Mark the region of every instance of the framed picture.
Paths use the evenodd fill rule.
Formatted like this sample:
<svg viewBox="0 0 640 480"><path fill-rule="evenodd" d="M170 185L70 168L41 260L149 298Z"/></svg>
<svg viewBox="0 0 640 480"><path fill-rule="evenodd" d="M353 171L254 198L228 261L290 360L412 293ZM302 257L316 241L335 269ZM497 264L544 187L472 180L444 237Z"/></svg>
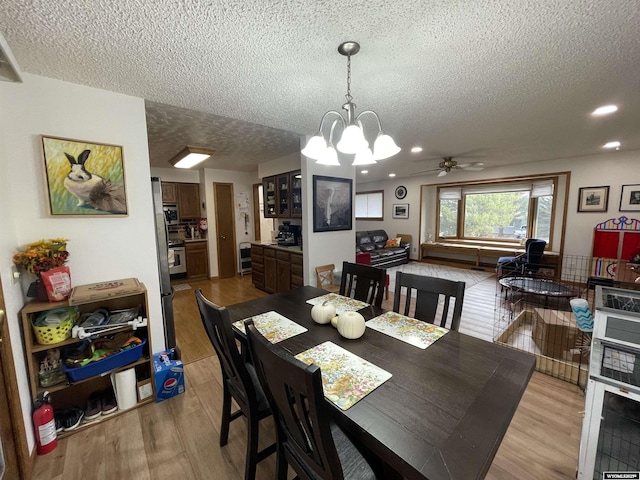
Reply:
<svg viewBox="0 0 640 480"><path fill-rule="evenodd" d="M634 184L632 185L622 185L620 204L619 211L640 211L640 184Z"/></svg>
<svg viewBox="0 0 640 480"><path fill-rule="evenodd" d="M348 179L313 175L313 232L348 230L352 230L352 179Z"/></svg>
<svg viewBox="0 0 640 480"><path fill-rule="evenodd" d="M408 202L403 204L394 204L392 205L393 209L393 218L402 219L408 219L409 217L409 206Z"/></svg>
<svg viewBox="0 0 640 480"><path fill-rule="evenodd" d="M128 214L127 207L123 158L123 150L121 146L61 138L42 136L43 155L45 166L49 213L53 216L124 216Z"/></svg>
<svg viewBox="0 0 640 480"><path fill-rule="evenodd" d="M583 187L579 189L578 212L606 212L608 208L609 186L598 186L596 187Z"/></svg>

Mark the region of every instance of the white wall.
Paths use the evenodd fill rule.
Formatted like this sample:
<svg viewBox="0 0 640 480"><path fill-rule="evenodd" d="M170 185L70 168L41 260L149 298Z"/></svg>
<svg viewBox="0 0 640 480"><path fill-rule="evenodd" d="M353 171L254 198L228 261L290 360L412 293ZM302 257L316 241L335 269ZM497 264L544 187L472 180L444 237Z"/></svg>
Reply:
<svg viewBox="0 0 640 480"><path fill-rule="evenodd" d="M383 222L357 221L356 231L380 228L384 229L391 235L397 233L409 233L413 235L412 258L418 259L417 245L426 238L420 239L420 197L421 185L455 182L467 182L476 179L495 179L534 174L542 174L566 171L571 171L564 248L564 255L590 256L593 228L598 223L623 215L633 218L640 218L640 212L619 212L620 195L623 184L640 184L640 151L618 151L590 156L491 168L478 172L459 171L440 178L434 175L417 176L378 182L364 182L362 175L358 175L357 192L384 189L385 200L384 217ZM608 211L603 213L577 213L579 188L585 187L610 185L610 193ZM410 203L410 220L392 219L391 208L392 203ZM407 189L407 196L402 200L396 199L394 194L395 188L403 184ZM435 213L434 198L423 199L423 207ZM428 212L422 211L423 220L435 221ZM565 206L557 205L561 211Z"/></svg>
<svg viewBox="0 0 640 480"><path fill-rule="evenodd" d="M146 285L149 297L149 317L154 351L164 349L164 339L160 299L145 112L143 99L133 97L27 74L23 74L24 83L0 83L0 187L0 203L2 207L4 224L0 236L0 278L2 282L24 420L30 449L34 446L33 429L31 423L31 400L26 373L19 321L19 311L24 302L21 287L11 281L12 255L22 245L44 238L68 237L69 263L73 284L77 285L120 278L137 277ZM127 198L129 214L125 217L87 218L78 217L56 218L48 216L44 169L40 141L41 134L123 146Z"/></svg>

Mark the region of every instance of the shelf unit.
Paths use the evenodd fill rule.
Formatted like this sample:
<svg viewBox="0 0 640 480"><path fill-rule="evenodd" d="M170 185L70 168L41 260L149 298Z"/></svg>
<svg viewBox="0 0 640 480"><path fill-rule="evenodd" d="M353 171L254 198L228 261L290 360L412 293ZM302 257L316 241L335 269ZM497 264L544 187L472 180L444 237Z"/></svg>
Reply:
<svg viewBox="0 0 640 480"><path fill-rule="evenodd" d="M21 311L22 329L29 382L33 401L41 392L49 391L53 410L69 408L75 406L84 408L91 392L102 390L110 386L110 373L135 368L137 381L151 381L152 392L156 392L153 373L151 338L148 321L146 327L138 327L134 333L138 338L147 340L141 358L128 364L79 381L71 381L68 377L66 382L41 388L39 381L40 362L44 359L49 349L61 349L85 341L75 338L70 338L54 344L42 345L37 342L32 327L32 320L43 312L70 305L68 301L61 302L32 302L25 305ZM147 317L148 307L147 290L141 283L138 292L97 300L93 300L75 305L80 313L90 313L101 307L113 311L140 306L140 315ZM58 434L59 438L69 435L129 411L117 412L86 424L82 424L76 429ZM136 408L145 404L154 402L155 394L137 402ZM130 326L123 327L109 331L104 336L132 330Z"/></svg>

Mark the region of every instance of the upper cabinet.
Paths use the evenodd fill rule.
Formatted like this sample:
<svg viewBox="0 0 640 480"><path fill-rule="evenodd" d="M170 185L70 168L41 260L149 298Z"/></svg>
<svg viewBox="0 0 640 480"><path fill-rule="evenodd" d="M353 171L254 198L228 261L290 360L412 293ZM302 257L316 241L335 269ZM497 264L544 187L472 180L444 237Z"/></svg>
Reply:
<svg viewBox="0 0 640 480"><path fill-rule="evenodd" d="M302 218L302 181L300 171L283 173L276 176L266 177L263 180L264 210L264 216L267 218Z"/></svg>
<svg viewBox="0 0 640 480"><path fill-rule="evenodd" d="M172 204L177 204L180 220L199 219L201 215L200 200L200 189L199 184L193 183L162 182L162 197L163 203Z"/></svg>

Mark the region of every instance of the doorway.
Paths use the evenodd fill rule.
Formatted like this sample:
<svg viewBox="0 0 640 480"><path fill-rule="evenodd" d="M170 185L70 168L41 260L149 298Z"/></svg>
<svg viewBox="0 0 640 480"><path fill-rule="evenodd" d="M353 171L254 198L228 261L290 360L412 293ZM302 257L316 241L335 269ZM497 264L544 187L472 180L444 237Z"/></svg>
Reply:
<svg viewBox="0 0 640 480"><path fill-rule="evenodd" d="M235 231L235 216L233 184L229 183L217 183L213 182L213 191L215 207L215 215L217 242L218 272L218 278L227 278L236 276L237 269Z"/></svg>
<svg viewBox="0 0 640 480"><path fill-rule="evenodd" d="M275 220L272 218L265 218L264 213L263 184L253 184L253 201L254 223L254 237L257 242L264 242L268 243L274 241Z"/></svg>

